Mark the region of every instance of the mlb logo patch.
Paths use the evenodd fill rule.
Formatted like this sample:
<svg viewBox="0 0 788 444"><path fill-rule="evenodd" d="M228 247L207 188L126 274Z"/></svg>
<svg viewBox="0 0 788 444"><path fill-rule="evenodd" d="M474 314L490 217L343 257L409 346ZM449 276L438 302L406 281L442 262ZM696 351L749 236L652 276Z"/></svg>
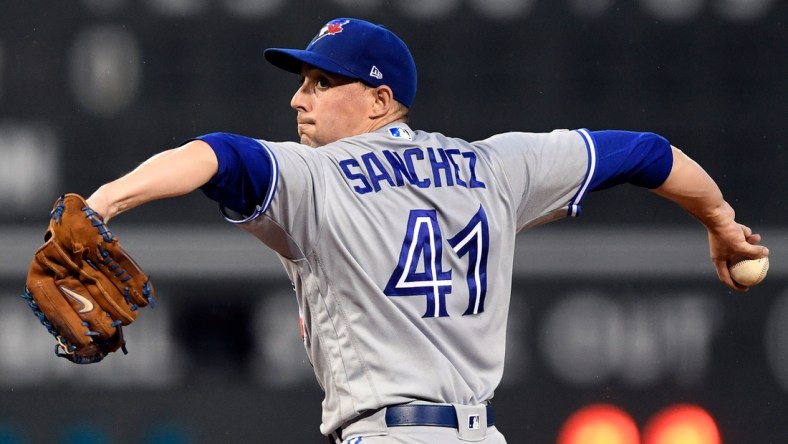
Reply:
<svg viewBox="0 0 788 444"><path fill-rule="evenodd" d="M468 418L468 426L469 430L479 430L480 428L480 415L469 415Z"/></svg>
<svg viewBox="0 0 788 444"><path fill-rule="evenodd" d="M408 140L412 140L412 134L406 128L402 127L391 127L388 131L391 136L395 138L403 138Z"/></svg>

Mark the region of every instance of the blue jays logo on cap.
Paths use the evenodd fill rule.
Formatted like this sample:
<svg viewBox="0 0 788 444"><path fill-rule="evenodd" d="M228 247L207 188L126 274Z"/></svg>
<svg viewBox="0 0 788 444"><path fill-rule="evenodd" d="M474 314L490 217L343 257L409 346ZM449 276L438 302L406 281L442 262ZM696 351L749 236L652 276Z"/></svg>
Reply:
<svg viewBox="0 0 788 444"><path fill-rule="evenodd" d="M313 39L310 44L312 44L324 37L331 35L335 35L343 31L343 26L349 24L351 20L334 20L326 24Z"/></svg>

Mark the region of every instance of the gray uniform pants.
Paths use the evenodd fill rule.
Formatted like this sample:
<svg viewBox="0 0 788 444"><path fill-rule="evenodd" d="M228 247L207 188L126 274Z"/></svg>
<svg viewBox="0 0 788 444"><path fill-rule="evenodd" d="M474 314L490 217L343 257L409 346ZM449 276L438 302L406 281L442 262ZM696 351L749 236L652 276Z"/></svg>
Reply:
<svg viewBox="0 0 788 444"><path fill-rule="evenodd" d="M337 444L461 444L470 443L493 444L505 444L506 440L494 425L487 427L487 406L483 405L471 406L453 405L457 420L454 427L408 425L388 426L386 419L386 408L377 411L355 420L340 430L341 437L333 433L330 442Z"/></svg>
<svg viewBox="0 0 788 444"><path fill-rule="evenodd" d="M471 443L488 444L507 444L504 436L494 427L488 428L486 436L481 441L469 441L460 439L456 430L442 427L432 427L408 426L406 427L392 427L388 428L389 434L384 436L363 436L351 437L344 440L341 444L467 444Z"/></svg>

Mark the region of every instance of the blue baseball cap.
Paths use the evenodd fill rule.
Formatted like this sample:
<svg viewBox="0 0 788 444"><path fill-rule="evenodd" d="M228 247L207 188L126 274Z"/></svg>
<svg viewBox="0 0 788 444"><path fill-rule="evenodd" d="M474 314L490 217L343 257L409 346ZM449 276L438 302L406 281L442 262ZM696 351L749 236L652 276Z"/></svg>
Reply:
<svg viewBox="0 0 788 444"><path fill-rule="evenodd" d="M312 40L305 50L277 48L268 48L264 53L266 59L274 65L289 72L300 73L304 63L327 72L359 80L373 87L387 85L392 89L395 99L409 108L415 97L417 85L417 74L414 60L405 43L391 31L381 25L376 25L366 21L352 18L338 18L328 22Z"/></svg>

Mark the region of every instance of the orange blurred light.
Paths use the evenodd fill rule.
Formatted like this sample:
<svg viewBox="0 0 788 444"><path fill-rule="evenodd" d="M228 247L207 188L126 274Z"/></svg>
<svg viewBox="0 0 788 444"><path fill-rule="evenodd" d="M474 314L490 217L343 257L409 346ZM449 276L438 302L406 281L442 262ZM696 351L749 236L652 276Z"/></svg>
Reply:
<svg viewBox="0 0 788 444"><path fill-rule="evenodd" d="M582 408L570 416L564 424L559 433L557 444L639 444L639 432L633 419L624 411L614 406L607 404L593 404Z"/></svg>
<svg viewBox="0 0 788 444"><path fill-rule="evenodd" d="M651 418L644 429L644 444L721 444L721 439L715 421L705 410L697 406L685 404L677 404L664 409Z"/></svg>

